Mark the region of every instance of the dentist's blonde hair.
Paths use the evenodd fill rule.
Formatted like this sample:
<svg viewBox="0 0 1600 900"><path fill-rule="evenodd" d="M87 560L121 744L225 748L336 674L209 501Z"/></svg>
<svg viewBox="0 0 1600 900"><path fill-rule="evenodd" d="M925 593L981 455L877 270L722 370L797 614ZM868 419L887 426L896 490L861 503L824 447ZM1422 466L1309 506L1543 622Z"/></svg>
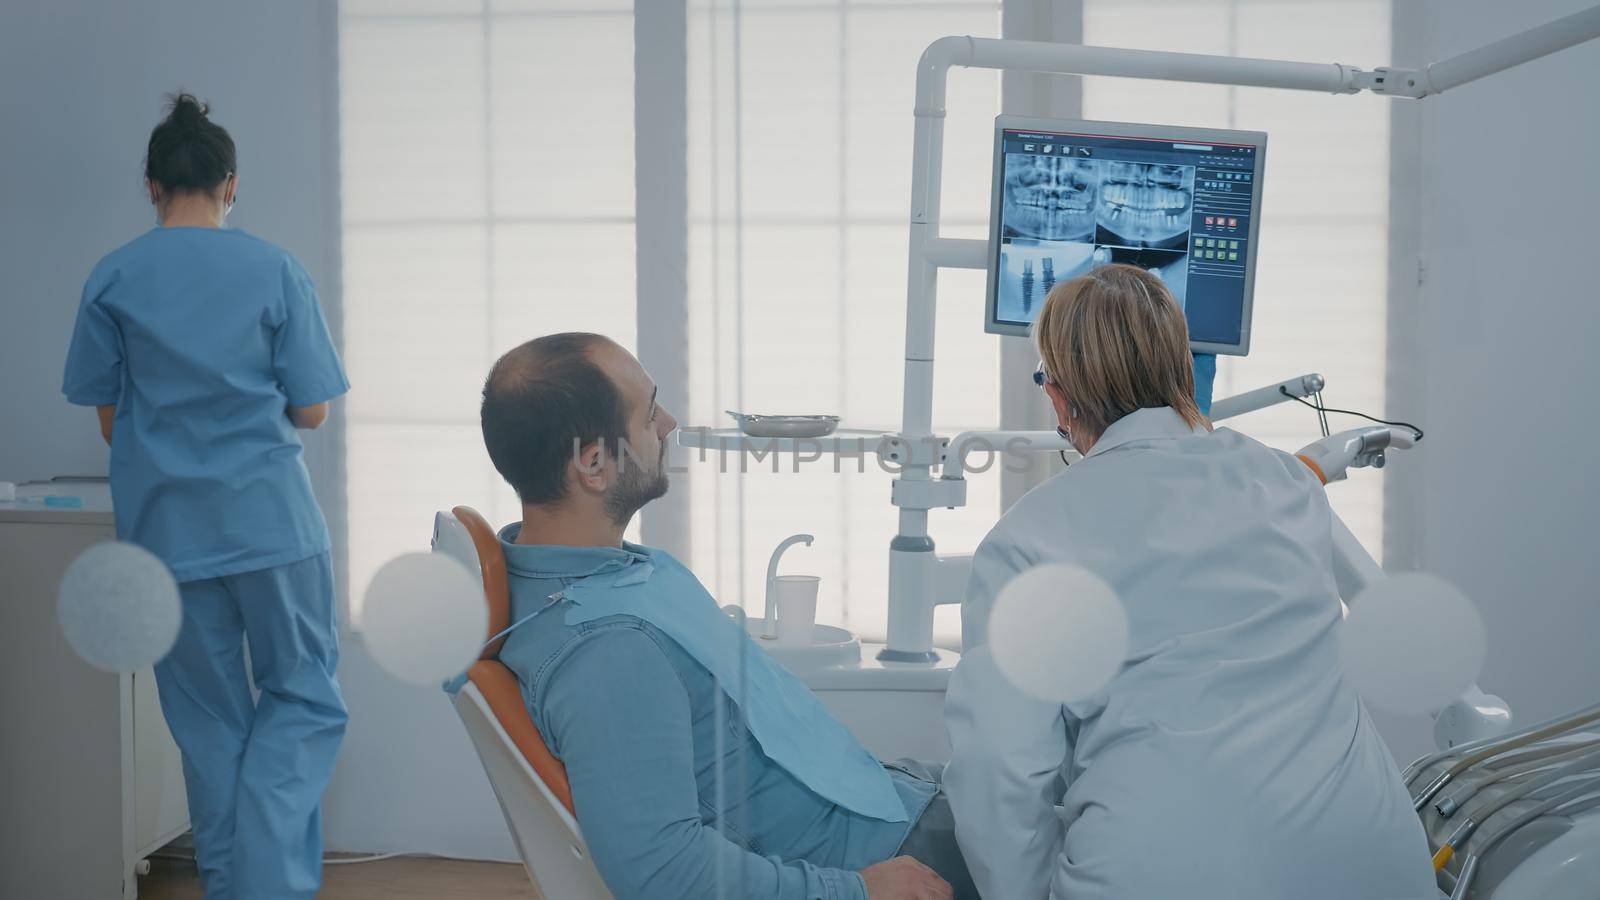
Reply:
<svg viewBox="0 0 1600 900"><path fill-rule="evenodd" d="M1049 294L1032 330L1047 378L1061 389L1075 413L1069 430L1096 440L1111 425L1136 409L1169 406L1191 427L1208 426L1194 399L1194 382L1185 314L1157 275L1132 265L1110 263L1056 285Z"/></svg>

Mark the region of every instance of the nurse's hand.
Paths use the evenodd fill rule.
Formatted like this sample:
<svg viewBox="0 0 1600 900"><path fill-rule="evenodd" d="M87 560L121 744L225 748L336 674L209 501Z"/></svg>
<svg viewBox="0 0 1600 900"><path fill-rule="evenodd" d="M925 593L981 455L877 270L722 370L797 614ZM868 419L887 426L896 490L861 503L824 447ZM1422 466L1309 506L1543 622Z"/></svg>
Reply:
<svg viewBox="0 0 1600 900"><path fill-rule="evenodd" d="M860 872L866 887L869 900L953 900L953 888L931 869L909 856L899 856L871 866Z"/></svg>
<svg viewBox="0 0 1600 900"><path fill-rule="evenodd" d="M327 419L329 405L326 401L315 405L303 407L289 406L286 411L292 423L296 428L305 429L316 429Z"/></svg>

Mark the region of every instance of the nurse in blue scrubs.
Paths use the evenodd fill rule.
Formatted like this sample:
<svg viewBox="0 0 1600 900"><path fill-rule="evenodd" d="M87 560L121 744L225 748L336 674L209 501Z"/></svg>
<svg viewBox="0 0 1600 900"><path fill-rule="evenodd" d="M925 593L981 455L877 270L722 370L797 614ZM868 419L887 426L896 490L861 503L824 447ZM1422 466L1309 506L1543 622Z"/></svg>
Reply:
<svg viewBox="0 0 1600 900"><path fill-rule="evenodd" d="M73 404L96 407L110 452L110 476L119 538L141 545L165 561L180 584L184 614L178 644L155 668L162 708L182 756L198 862L208 898L311 898L321 885L320 802L345 730L346 712L335 673L338 656L329 532L312 491L297 430L315 428L325 420L329 401L349 390L311 280L289 252L224 224L238 185L234 142L193 97L182 93L149 139L145 175L159 225L103 258L87 278L66 362L63 392Z"/></svg>

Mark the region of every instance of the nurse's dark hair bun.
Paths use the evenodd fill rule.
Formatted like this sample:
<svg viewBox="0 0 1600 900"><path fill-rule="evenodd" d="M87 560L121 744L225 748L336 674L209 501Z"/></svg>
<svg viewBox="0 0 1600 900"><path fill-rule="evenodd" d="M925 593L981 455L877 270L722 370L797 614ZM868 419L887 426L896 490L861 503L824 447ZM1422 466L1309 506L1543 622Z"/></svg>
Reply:
<svg viewBox="0 0 1600 900"><path fill-rule="evenodd" d="M206 121L206 117L209 113L209 105L201 103L194 96L187 93L181 93L171 100L169 117L175 122L186 127L192 127Z"/></svg>
<svg viewBox="0 0 1600 900"><path fill-rule="evenodd" d="M148 144L145 165L145 177L166 192L213 191L230 175L236 173L236 151L234 143L227 131L209 119L209 107L187 92L169 96L169 115L153 129Z"/></svg>

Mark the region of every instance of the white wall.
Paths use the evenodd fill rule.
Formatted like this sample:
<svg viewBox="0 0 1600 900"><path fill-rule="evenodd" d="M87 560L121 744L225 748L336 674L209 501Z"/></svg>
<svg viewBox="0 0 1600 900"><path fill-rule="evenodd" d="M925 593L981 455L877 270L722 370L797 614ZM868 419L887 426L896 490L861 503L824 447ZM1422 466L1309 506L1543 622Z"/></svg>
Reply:
<svg viewBox="0 0 1600 900"><path fill-rule="evenodd" d="M240 193L230 222L288 248L304 263L318 286L335 332L339 329L339 237L335 5L321 0L266 2L183 0L130 4L101 0L52 0L0 4L0 273L0 480L19 480L67 473L105 475L108 460L91 411L67 406L59 394L61 367L83 280L96 259L154 224L140 181L145 141L162 111L163 95L182 87L212 102L215 119L229 129L239 147ZM488 785L461 727L438 688L405 688L378 672L356 638L346 638L340 672L352 717L343 753L326 801L326 838L330 850L419 850L511 860L516 855ZM341 430L334 426L308 436L307 460L338 545L343 531L343 454ZM418 546L426 547L426 523L418 528Z"/></svg>
<svg viewBox="0 0 1600 900"><path fill-rule="evenodd" d="M1396 193L1414 189L1415 221L1402 209L1392 222L1397 330L1391 352L1397 361L1390 412L1414 414L1428 435L1417 452L1393 456L1395 522L1406 534L1390 565L1403 561L1453 580L1476 601L1489 627L1489 657L1479 683L1508 700L1520 722L1530 723L1600 699L1600 551L1600 480L1593 465L1600 429L1592 388L1600 306L1594 271L1600 248L1599 112L1592 89L1600 80L1600 43L1590 43L1421 102L1411 128L1395 128ZM1428 0L1398 14L1395 62L1411 65L1448 56L1591 5L1592 0ZM1385 731L1403 759L1425 751L1421 729ZM1416 287L1418 254L1426 272Z"/></svg>

